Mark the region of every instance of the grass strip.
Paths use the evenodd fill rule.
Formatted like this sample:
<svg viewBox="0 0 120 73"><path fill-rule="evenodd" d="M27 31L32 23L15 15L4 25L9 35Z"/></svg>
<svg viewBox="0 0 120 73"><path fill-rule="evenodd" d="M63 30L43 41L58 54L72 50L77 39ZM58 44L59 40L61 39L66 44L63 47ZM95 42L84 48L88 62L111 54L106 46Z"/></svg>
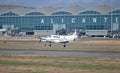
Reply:
<svg viewBox="0 0 120 73"><path fill-rule="evenodd" d="M90 70L88 69L99 70L103 69L110 70L120 70L120 66L113 66L101 65L97 65L87 64L73 63L69 63L65 62L61 63L44 63L36 62L38 63L34 62L12 62L4 61L0 61L0 65L3 66L31 66L44 67L53 67L64 68L77 69L85 69Z"/></svg>

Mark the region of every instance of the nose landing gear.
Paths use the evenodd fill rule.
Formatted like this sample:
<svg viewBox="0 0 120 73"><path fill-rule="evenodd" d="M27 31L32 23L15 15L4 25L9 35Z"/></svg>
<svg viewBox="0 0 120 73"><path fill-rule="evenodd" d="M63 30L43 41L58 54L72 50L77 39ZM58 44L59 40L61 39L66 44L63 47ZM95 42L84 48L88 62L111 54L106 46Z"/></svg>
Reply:
<svg viewBox="0 0 120 73"><path fill-rule="evenodd" d="M64 44L63 47L66 47L66 44Z"/></svg>

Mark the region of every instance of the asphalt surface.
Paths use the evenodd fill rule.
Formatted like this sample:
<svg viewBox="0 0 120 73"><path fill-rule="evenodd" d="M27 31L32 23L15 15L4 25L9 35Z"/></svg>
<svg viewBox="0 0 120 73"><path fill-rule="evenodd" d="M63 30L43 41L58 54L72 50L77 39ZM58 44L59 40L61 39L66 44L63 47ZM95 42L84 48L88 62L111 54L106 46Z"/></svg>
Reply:
<svg viewBox="0 0 120 73"><path fill-rule="evenodd" d="M65 50L59 51L52 51L38 50L0 50L0 54L6 54L17 55L15 54L20 55L42 55L55 56L94 56L92 57L97 56L105 56L116 57L120 57L120 53L110 52L89 52L75 51L63 51Z"/></svg>

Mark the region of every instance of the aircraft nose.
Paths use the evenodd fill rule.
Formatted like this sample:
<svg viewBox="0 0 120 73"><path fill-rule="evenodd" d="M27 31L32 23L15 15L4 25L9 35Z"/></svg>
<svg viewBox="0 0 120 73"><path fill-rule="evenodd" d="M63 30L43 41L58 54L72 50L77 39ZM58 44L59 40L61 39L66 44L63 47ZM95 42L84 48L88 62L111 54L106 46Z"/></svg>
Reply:
<svg viewBox="0 0 120 73"><path fill-rule="evenodd" d="M40 40L43 42L44 42L47 40L45 39Z"/></svg>

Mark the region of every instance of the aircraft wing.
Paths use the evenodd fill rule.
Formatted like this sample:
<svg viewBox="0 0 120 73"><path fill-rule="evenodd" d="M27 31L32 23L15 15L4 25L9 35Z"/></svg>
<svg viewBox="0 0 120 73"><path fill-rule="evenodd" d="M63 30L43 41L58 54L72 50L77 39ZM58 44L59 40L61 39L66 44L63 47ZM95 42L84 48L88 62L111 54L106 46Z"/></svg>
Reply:
<svg viewBox="0 0 120 73"><path fill-rule="evenodd" d="M53 41L45 39L40 40L43 42L52 43L53 43Z"/></svg>
<svg viewBox="0 0 120 73"><path fill-rule="evenodd" d="M58 42L64 44L71 43L68 41L60 41L62 42Z"/></svg>

